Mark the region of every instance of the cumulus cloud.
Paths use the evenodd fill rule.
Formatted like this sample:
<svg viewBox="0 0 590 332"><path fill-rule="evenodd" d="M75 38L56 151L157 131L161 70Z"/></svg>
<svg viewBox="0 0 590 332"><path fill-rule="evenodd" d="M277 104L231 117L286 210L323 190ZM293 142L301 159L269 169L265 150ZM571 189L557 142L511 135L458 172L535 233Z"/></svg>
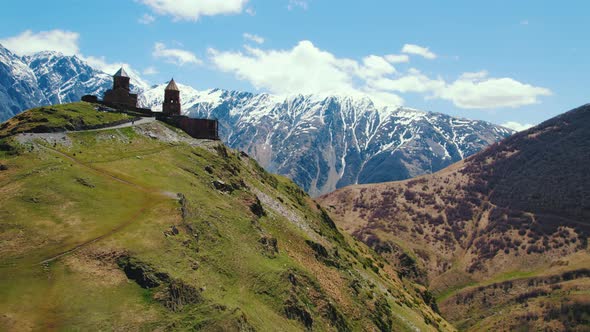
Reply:
<svg viewBox="0 0 590 332"><path fill-rule="evenodd" d="M523 124L513 121L509 121L507 122L502 124L502 126L507 128L512 129L516 131L523 131L532 127L534 126L531 124Z"/></svg>
<svg viewBox="0 0 590 332"><path fill-rule="evenodd" d="M431 52L428 48L413 44L405 44L403 47L401 52L403 53L417 55L421 56L427 59L434 59L438 56L435 53Z"/></svg>
<svg viewBox="0 0 590 332"><path fill-rule="evenodd" d="M265 40L263 37L253 34L247 33L243 33L243 38L249 41L251 41L258 44L262 44L266 41Z"/></svg>
<svg viewBox="0 0 590 332"><path fill-rule="evenodd" d="M184 50L175 48L167 48L165 44L158 42L156 42L152 54L156 58L161 58L170 63L182 66L186 64L202 64L202 61L196 57L194 53Z"/></svg>
<svg viewBox="0 0 590 332"><path fill-rule="evenodd" d="M477 73L470 73L462 75L459 79L448 85L443 89L435 93L440 98L452 101L458 107L468 109L483 109L502 108L506 107L513 108L538 103L539 96L549 96L552 94L550 90L545 88L532 86L531 84L522 83L511 78L488 78L486 72L481 72Z"/></svg>
<svg viewBox="0 0 590 332"><path fill-rule="evenodd" d="M396 78L383 78L369 82L370 86L374 89L404 93L412 92L425 94L426 98L435 98L451 101L455 106L465 109L479 109L512 108L538 103L538 98L542 96L548 96L552 94L549 89L534 86L517 81L511 78L489 78L487 71L463 73L456 81L447 82L441 78L430 78L416 69L411 69L405 74Z"/></svg>
<svg viewBox="0 0 590 332"><path fill-rule="evenodd" d="M441 77L431 78L414 67L403 73L396 70L386 56L369 55L360 61L346 58L340 58L329 52L320 49L309 41L300 41L293 49L281 50L268 50L247 46L241 51L234 52L209 49L209 55L213 64L221 71L232 73L239 79L248 81L258 89L265 89L271 92L281 94L301 93L362 94L371 97L379 104L400 105L403 101L399 94L412 93L422 94L426 99L441 99L450 101L459 108L472 109L514 108L539 102L539 97L551 95L551 90L520 82L511 78L493 78L485 71L464 73L454 81L447 81Z"/></svg>
<svg viewBox="0 0 590 332"><path fill-rule="evenodd" d="M155 21L155 17L151 15L146 13L138 19L138 22L142 24L146 24L147 25L152 23Z"/></svg>
<svg viewBox="0 0 590 332"><path fill-rule="evenodd" d="M78 47L79 34L75 32L67 31L56 29L57 30L45 31L35 33L30 30L26 30L19 35L0 40L0 44L12 51L14 53L22 56L29 55L42 51L54 51L62 53L65 55L74 55L79 54L79 45Z"/></svg>
<svg viewBox="0 0 590 332"><path fill-rule="evenodd" d="M420 93L438 91L445 87L445 82L441 79L431 79L416 69L412 68L404 75L394 78L383 78L371 81L369 83L371 87L379 90L400 92L405 93L411 92Z"/></svg>
<svg viewBox="0 0 590 332"><path fill-rule="evenodd" d="M393 63L406 63L410 60L408 55L406 54L397 55L395 54L389 54L384 57L388 62Z"/></svg>
<svg viewBox="0 0 590 332"><path fill-rule="evenodd" d="M226 52L213 49L209 49L209 54L212 62L220 71L232 73L239 79L248 81L258 89L265 89L273 93L282 94L302 93L365 95L372 96L376 102L386 102L397 106L403 102L401 98L392 93L378 92L363 84L366 78L379 76L388 73L392 73L396 70L381 57L371 56L364 59L362 63L351 59L339 58L332 54L318 48L309 41L301 41L293 48L289 50L264 50L246 46L243 52Z"/></svg>
<svg viewBox="0 0 590 332"><path fill-rule="evenodd" d="M212 16L226 14L240 14L249 0L137 0L140 2L150 7L155 12L159 14L172 16L176 20L181 20L196 21L202 16Z"/></svg>
<svg viewBox="0 0 590 332"><path fill-rule="evenodd" d="M396 69L384 58L379 56L374 55L370 55L363 59L363 66L359 70L359 76L365 78L378 78L386 75L395 73Z"/></svg>

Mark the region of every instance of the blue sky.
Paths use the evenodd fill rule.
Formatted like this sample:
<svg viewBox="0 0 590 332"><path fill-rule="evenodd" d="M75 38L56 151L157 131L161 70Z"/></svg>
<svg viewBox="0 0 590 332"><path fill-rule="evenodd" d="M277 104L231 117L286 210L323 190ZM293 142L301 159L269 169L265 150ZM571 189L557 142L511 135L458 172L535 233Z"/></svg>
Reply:
<svg viewBox="0 0 590 332"><path fill-rule="evenodd" d="M24 54L40 49L53 49L83 57L95 66L109 70L123 62L151 83L161 83L174 76L176 80L199 89L219 88L283 94L296 93L327 93L366 94L383 104L402 103L406 106L503 124L510 121L522 124L535 124L572 108L589 102L590 44L588 21L590 2L581 0L567 1L502 1L419 1L253 0L119 0L85 1L76 0L42 1L21 0L4 4L0 16L0 43L17 53Z"/></svg>

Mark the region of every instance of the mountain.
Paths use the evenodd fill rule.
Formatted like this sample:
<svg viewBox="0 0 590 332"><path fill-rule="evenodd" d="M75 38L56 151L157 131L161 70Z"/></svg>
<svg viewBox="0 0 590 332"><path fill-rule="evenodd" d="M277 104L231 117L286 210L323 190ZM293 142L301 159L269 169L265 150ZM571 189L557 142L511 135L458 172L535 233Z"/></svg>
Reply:
<svg viewBox="0 0 590 332"><path fill-rule="evenodd" d="M590 232L590 174L586 169L590 159L590 103L547 121L534 128L519 133L439 172L407 181L348 187L320 198L321 203L330 209L338 225L369 245L399 268L406 278L427 283L436 296L443 315L463 330L534 330L583 331L590 325L590 258L588 247Z"/></svg>
<svg viewBox="0 0 590 332"><path fill-rule="evenodd" d="M79 101L81 96L89 94L101 95L104 91L112 86L112 76L92 68L85 62L81 60L76 56L66 56L57 52L41 52L23 58L34 73L37 78L38 85L44 95L48 100L50 104L61 104Z"/></svg>
<svg viewBox="0 0 590 332"><path fill-rule="evenodd" d="M511 130L485 122L461 119L438 113L424 112L403 107L377 107L369 98L344 96L298 95L283 97L215 89L201 92L187 86L180 85L183 109L188 116L215 118L219 120L221 136L230 147L244 151L260 162L269 171L288 176L313 196L329 192L347 185L361 183L373 183L405 179L434 172L475 153L487 146L512 134ZM141 94L139 102L143 106L157 110L161 109L163 84Z"/></svg>
<svg viewBox="0 0 590 332"><path fill-rule="evenodd" d="M0 121L4 121L26 109L40 105L47 104L48 100L40 89L35 74L29 66L19 57L0 45Z"/></svg>
<svg viewBox="0 0 590 332"><path fill-rule="evenodd" d="M116 330L297 331L305 330L324 331L454 331L453 327L438 315L431 296L421 285L399 278L394 269L365 245L340 232L326 212L289 179L267 173L253 159L216 141L194 140L180 131L154 120L134 126L63 132L67 129L85 130L129 122L131 117L86 103L76 103L38 108L22 113L0 127L0 245L0 330Z"/></svg>
<svg viewBox="0 0 590 332"><path fill-rule="evenodd" d="M0 121L4 121L25 110L36 106L75 102L80 100L81 96L91 94L100 96L112 86L112 73L105 73L92 67L85 61L76 56L66 56L57 52L45 51L22 57L16 55L0 45ZM131 87L134 92L139 93L147 89L149 85L136 75L131 75Z"/></svg>

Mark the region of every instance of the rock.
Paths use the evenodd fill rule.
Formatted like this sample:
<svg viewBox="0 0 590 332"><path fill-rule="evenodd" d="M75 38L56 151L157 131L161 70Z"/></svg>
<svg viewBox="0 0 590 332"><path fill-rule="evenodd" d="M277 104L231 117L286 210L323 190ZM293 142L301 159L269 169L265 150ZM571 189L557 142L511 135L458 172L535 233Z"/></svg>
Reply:
<svg viewBox="0 0 590 332"><path fill-rule="evenodd" d="M313 319L309 311L306 310L303 306L298 303L296 299L290 299L285 302L284 311L285 315L287 318L300 321L307 329L311 330L313 325Z"/></svg>
<svg viewBox="0 0 590 332"><path fill-rule="evenodd" d="M259 217L262 217L266 215L265 211L259 198L257 197L255 197L255 201L252 203L251 203L249 207L252 213Z"/></svg>
<svg viewBox="0 0 590 332"><path fill-rule="evenodd" d="M186 305L198 303L202 301L202 297L198 289L178 279L172 279L169 283L163 290L155 294L154 298L161 303L167 308L172 311L179 311Z"/></svg>
<svg viewBox="0 0 590 332"><path fill-rule="evenodd" d="M229 193L233 192L234 188L230 185L229 185L224 182L220 180L216 180L212 182L212 183L216 189L222 192L225 192Z"/></svg>
<svg viewBox="0 0 590 332"><path fill-rule="evenodd" d="M156 271L153 267L133 257L127 256L122 256L117 260L117 264L124 272L129 279L133 280L140 286L146 289L155 288L169 281L170 279L169 275L165 273Z"/></svg>
<svg viewBox="0 0 590 332"><path fill-rule="evenodd" d="M167 237L171 236L175 236L179 234L179 232L178 228L174 225L172 225L168 230L164 231L164 235Z"/></svg>
<svg viewBox="0 0 590 332"><path fill-rule="evenodd" d="M259 239L259 243L262 245L265 255L272 258L276 256L279 252L278 247L278 243L277 239L267 235L265 235Z"/></svg>

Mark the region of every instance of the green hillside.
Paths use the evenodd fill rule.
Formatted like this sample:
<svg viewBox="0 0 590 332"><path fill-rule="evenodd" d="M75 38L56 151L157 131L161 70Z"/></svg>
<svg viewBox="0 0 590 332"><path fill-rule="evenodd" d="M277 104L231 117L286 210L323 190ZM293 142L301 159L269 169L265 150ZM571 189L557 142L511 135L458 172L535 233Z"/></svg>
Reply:
<svg viewBox="0 0 590 332"><path fill-rule="evenodd" d="M135 127L95 131L6 136L0 143L0 330L126 330L293 331L422 330L454 330L432 308L431 297L422 286L400 279L392 268L364 245L339 231L324 210L291 181L265 172L248 156L228 149L219 142L194 140L179 131L158 122ZM87 104L71 104L40 114L41 109L35 109L10 122L10 133L30 131L29 122L18 119L45 118L44 123L53 123L66 116L66 112L82 111L100 124L116 122L118 114L105 113L102 120L92 116Z"/></svg>

